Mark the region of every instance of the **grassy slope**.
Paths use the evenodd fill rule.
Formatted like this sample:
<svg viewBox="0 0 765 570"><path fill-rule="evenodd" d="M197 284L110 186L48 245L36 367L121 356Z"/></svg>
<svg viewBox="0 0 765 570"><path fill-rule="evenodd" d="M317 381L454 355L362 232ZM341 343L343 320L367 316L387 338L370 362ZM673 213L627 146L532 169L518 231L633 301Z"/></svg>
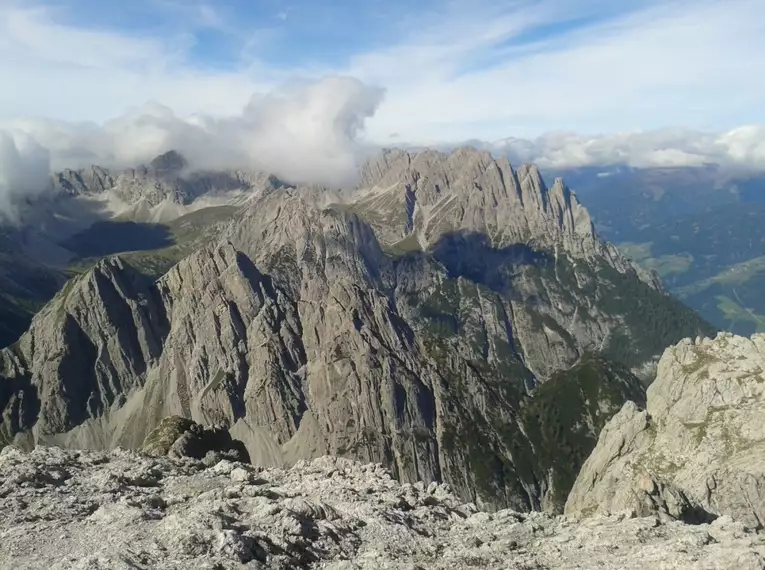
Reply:
<svg viewBox="0 0 765 570"><path fill-rule="evenodd" d="M197 210L163 226L152 224L132 224L140 227L131 232L135 234L141 231L146 232L140 242L147 245L154 244L158 247L148 247L138 250L131 244L128 250L124 241L121 249L112 253L118 253L135 268L146 275L157 278L164 274L179 261L191 253L207 240L214 238L214 228L234 217L239 208L232 206L220 206ZM100 241L103 237L102 232L112 233L113 228L100 227L89 230L80 235L78 242L84 255L71 266L72 270L78 273L86 271L98 262L100 255L94 256L86 255L94 249L92 244Z"/></svg>
<svg viewBox="0 0 765 570"><path fill-rule="evenodd" d="M756 332L765 332L765 297L761 293L765 287L765 256L755 257L740 262L727 265L727 261L718 261L719 265L712 265L714 259L720 257L712 254L703 254L702 258L706 260L707 270L700 266L690 253L652 257L652 242L637 244L629 243L620 245L621 249L634 260L645 267L656 270L669 287L672 293L699 313L705 319L723 329L746 335ZM726 254L727 259L736 257ZM720 246L722 250L728 246Z"/></svg>

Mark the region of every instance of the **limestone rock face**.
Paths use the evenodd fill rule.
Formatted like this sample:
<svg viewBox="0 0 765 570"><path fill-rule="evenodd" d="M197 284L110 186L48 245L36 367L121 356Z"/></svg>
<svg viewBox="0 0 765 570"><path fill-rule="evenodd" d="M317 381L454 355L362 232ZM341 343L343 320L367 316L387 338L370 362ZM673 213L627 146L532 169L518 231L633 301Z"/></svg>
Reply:
<svg viewBox="0 0 765 570"><path fill-rule="evenodd" d="M530 434L541 418L521 412L538 387L591 351L623 364L624 374L597 373L584 398L549 398L550 413L565 413L582 437L577 444L587 453L602 422L614 412L636 382L629 371L651 363L667 343L707 330L703 322L663 293L599 255L586 260L567 250L562 235L580 235L607 248L571 217L569 223L553 215L525 222L524 229L537 228L527 242L500 245L476 226L455 227L423 251L392 251L376 227L352 204L324 207L301 189L265 189L220 236L219 241L194 252L152 283L119 258L107 259L69 284L38 316L18 344L0 353L0 442L28 448L40 443L84 448L140 447L147 435L167 416L177 415L205 425L227 423L232 437L243 442L254 464L278 467L331 453L384 464L402 481L446 481L463 497L489 507L557 508L570 465L539 461L536 451L553 449L562 432L541 429L537 441ZM493 165L455 154L468 173L482 178ZM553 235L539 241L556 218L560 225Z"/></svg>
<svg viewBox="0 0 765 570"><path fill-rule="evenodd" d="M183 156L173 150L154 158L148 165L120 170L108 169L97 165L77 170L67 169L52 175L53 193L71 196L95 196L109 192L129 205L143 199L151 208L166 200L181 204L188 204L198 198L211 193L248 189L261 184L276 186L283 184L266 173L248 173L236 171L193 171Z"/></svg>
<svg viewBox="0 0 765 570"><path fill-rule="evenodd" d="M543 237L545 233L594 236L594 229L589 216L559 179L550 190L546 187L536 166L526 165L516 172L505 157L496 161L489 152L464 148L449 154L432 151L412 153L401 150L387 150L367 162L362 168L361 188L371 189L369 197L381 202L384 195L380 192L402 192L404 197L410 197L412 206L434 211L435 215L423 229L425 239L431 239L446 231L460 229L488 229L498 242L508 243ZM389 231L400 229L395 222L385 228Z"/></svg>
<svg viewBox="0 0 765 570"><path fill-rule="evenodd" d="M589 214L560 178L548 189L536 165L524 165L516 171L505 157L495 160L489 152L467 147L448 154L430 150L414 153L396 149L384 151L364 164L361 170L361 197L353 207L372 224L381 240L391 244L405 240L410 244L418 243L422 248L431 247L446 234L457 231L477 232L486 235L494 246L501 247L522 243L544 248L561 249L577 257L588 259L605 259L622 272L630 271L637 274L653 287L661 287L656 276L639 270L612 246L597 239Z"/></svg>
<svg viewBox="0 0 765 570"><path fill-rule="evenodd" d="M685 340L666 351L659 364L657 379L648 390L646 411L628 402L603 430L596 448L582 469L567 502L566 513L575 514L633 509L641 513L661 512L676 518L697 521L727 514L753 528L760 529L765 518L765 341L765 334L746 338L721 333L714 339Z"/></svg>
<svg viewBox="0 0 765 570"><path fill-rule="evenodd" d="M225 460L211 466L189 459L154 458L122 450L107 452L73 452L41 447L28 454L10 447L0 452L0 535L0 567L34 570L153 568L158 570L213 569L287 569L376 570L381 568L437 570L479 568L494 570L527 570L531 568L601 568L607 570L657 568L758 570L765 567L765 538L726 517L698 526L659 521L656 517L630 518L624 515L593 518L582 523L538 513L524 514L508 510L487 514L457 499L444 484L399 484L380 466L327 457L297 464L290 469L261 469Z"/></svg>

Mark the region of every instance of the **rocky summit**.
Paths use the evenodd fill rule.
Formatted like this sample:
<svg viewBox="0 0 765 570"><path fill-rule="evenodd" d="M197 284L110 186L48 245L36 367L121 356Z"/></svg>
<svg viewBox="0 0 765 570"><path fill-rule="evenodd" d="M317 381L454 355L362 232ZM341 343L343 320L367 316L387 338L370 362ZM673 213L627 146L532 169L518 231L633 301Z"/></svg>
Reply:
<svg viewBox="0 0 765 570"><path fill-rule="evenodd" d="M473 148L450 153L388 151L362 168L361 184L347 201L329 204L311 198L317 189L277 185L262 188L220 229L155 279L130 257L107 257L72 279L35 317L27 333L0 354L0 442L29 450L39 444L88 449L137 448L164 417L178 415L206 425L225 423L256 465L285 468L300 460L330 455L383 464L402 482L447 482L462 499L486 508L561 510L577 472L594 445L600 428L628 400L643 401L644 387L666 345L713 330L595 234L584 209L561 180L548 189L536 167L513 167ZM163 176L181 163L172 155L156 162L152 176Z"/></svg>
<svg viewBox="0 0 765 570"><path fill-rule="evenodd" d="M765 514L765 334L746 338L722 333L714 339L687 339L666 351L660 362L656 381L649 387L645 411L630 402L605 426L594 451L583 467L568 499L565 511L570 514L587 514L632 509L641 514L656 514L690 522L702 522L728 515L754 529L762 529Z"/></svg>
<svg viewBox="0 0 765 570"><path fill-rule="evenodd" d="M485 514L458 500L445 485L399 484L382 466L332 458L302 461L289 469L263 469L223 460L210 467L198 460L157 458L123 450L85 452L39 447L29 454L8 446L0 454L0 568L36 570L190 570L279 569L310 568L330 570L419 570L483 568L500 570L563 569L724 569L751 570L765 568L765 538L724 516L711 523L693 526L652 516L637 518L628 513L590 518L583 522L537 513L523 514L508 510Z"/></svg>

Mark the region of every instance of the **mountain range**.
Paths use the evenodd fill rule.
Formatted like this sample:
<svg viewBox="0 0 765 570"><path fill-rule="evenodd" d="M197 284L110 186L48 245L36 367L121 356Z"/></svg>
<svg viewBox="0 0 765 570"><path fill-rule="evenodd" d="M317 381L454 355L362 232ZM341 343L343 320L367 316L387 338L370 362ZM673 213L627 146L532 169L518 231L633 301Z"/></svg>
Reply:
<svg viewBox="0 0 765 570"><path fill-rule="evenodd" d="M32 267L50 280L50 288L2 291L23 309L30 298L41 303L70 274L69 280L32 318L27 331L0 353L0 442L30 449L38 443L90 448L137 447L165 416L178 415L203 423L225 423L256 465L281 466L328 454L382 463L402 481L446 481L461 496L484 506L560 511L579 470L596 443L600 429L627 400L642 401L663 349L684 338L714 333L714 328L668 294L654 273L638 267L612 245L599 238L589 214L561 178L548 187L535 165L512 167L507 159L464 147L450 153L389 150L370 158L361 168L358 188L339 190L291 184L264 173L193 172L177 152L161 156L147 166L116 173L97 167L53 175L52 191L21 209L0 267L17 276L18 259L38 259Z"/></svg>

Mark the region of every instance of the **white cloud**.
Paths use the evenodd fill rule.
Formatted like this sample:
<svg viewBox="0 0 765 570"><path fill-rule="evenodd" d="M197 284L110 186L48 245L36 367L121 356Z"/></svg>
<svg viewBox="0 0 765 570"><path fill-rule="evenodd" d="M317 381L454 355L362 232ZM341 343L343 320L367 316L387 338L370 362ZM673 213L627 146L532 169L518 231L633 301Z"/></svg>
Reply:
<svg viewBox="0 0 765 570"><path fill-rule="evenodd" d="M318 81L290 83L268 93L255 95L239 114L226 117L215 117L201 114L182 119L168 107L155 103L144 105L101 125L37 119L12 122L3 137L4 160L0 164L0 175L7 178L6 185L18 193L30 192L29 183L19 184L28 171L27 155L35 157L34 166L47 175L49 170L98 164L116 167L124 167L147 162L159 154L172 149L183 153L195 168L233 168L269 171L291 180L340 185L351 182L355 175L360 157L366 151L358 139L366 119L373 114L383 98L383 90L366 86L356 79L344 77L327 77ZM44 152L46 163L39 161L39 152Z"/></svg>
<svg viewBox="0 0 765 570"><path fill-rule="evenodd" d="M613 132L680 125L707 130L718 130L759 119L765 92L765 60L757 55L765 52L765 39L760 26L765 17L765 3L755 0L642 2L645 7L611 19L602 19L571 32L530 43L519 38L551 13L551 22L566 20L566 13L555 10L578 3L544 0L540 3L524 3L512 12L523 22L519 30L514 19L498 20L502 25L486 41L477 46L472 39L473 24L484 16L481 10L464 18L464 36L449 29L438 39L422 43L415 39L357 58L353 73L363 79L383 73L390 96L370 125L370 135L383 141L389 132L399 132L405 139L420 143L469 138L492 139L510 135L531 136L554 130ZM406 73L395 74L396 64L406 68ZM420 36L435 37L427 28Z"/></svg>
<svg viewBox="0 0 765 570"><path fill-rule="evenodd" d="M506 136L535 136L547 131L612 132L652 129L675 125L717 131L760 120L761 102L765 95L765 36L761 32L765 4L760 0L626 0L616 3L604 0L510 0L498 3L487 0L452 0L429 12L416 3L390 11L378 24L390 33L374 33L387 39L374 49L358 49L336 36L330 56L307 48L302 62L276 57L281 52L297 53L305 34L290 35L290 30L310 29L314 35L322 34L296 9L278 34L272 29L249 29L225 8L200 1L152 0L171 9L174 19L186 18L185 33L140 34L63 25L58 11L34 6L34 2L0 2L0 75L15 87L0 91L0 120L29 116L104 121L148 100L160 101L182 117L190 114L233 115L245 105L253 92L265 92L295 76L348 75L385 88L389 96L369 124L369 137L384 144L394 132L402 139L423 144L470 138L496 139ZM229 41L240 44L227 68L194 61L194 29L223 30Z"/></svg>
<svg viewBox="0 0 765 570"><path fill-rule="evenodd" d="M21 133L11 134L0 131L0 221L4 217L14 217L14 201L20 197L29 196L38 193L46 188L49 162L49 157L47 151L39 145L32 138Z"/></svg>
<svg viewBox="0 0 765 570"><path fill-rule="evenodd" d="M0 89L0 122L23 117L46 117L73 121L104 121L121 113L127 108L139 106L150 100L160 101L181 115L202 112L213 114L233 114L243 107L254 92L266 91L285 80L289 75L254 62L245 69L214 70L189 64L188 54L195 40L187 33L168 34L153 36L94 30L59 23L59 10L14 2L0 2L0 77L13 89Z"/></svg>
<svg viewBox="0 0 765 570"><path fill-rule="evenodd" d="M94 164L122 167L148 161L160 153L174 148L185 154L196 168L225 167L268 170L290 179L339 184L350 180L363 147L357 140L366 118L372 115L382 100L383 90L364 85L356 79L334 75L302 81L286 81L292 74L252 60L245 67L220 70L193 65L188 57L194 41L182 28L188 25L234 32L223 16L200 1L191 7L176 0L156 0L159 9L182 15L187 20L178 33L151 36L100 30L62 23L64 14L58 9L12 0L0 1L0 74L13 88L0 90L0 131L3 155L0 164L0 208L7 212L10 201L43 189L49 171ZM246 52L259 42L257 37L249 35L242 49Z"/></svg>
<svg viewBox="0 0 765 570"><path fill-rule="evenodd" d="M176 0L154 0L198 28L225 31L232 41L241 41L236 61L226 68L203 65L193 59L194 37L182 29L162 34L132 33L62 23L61 12L26 1L0 0L0 76L10 88L0 89L0 127L6 126L1 176L6 188L43 164L46 152L52 169L95 163L120 166L144 161L169 148L179 149L200 166L262 167L296 179L316 178L330 183L345 180L365 142L431 144L470 139L496 140L509 135L517 138L501 144L513 156L551 166L626 163L636 165L695 165L710 162L750 166L765 165L765 126L729 128L759 120L765 90L765 36L760 32L765 10L762 0L626 0L617 4L603 0L515 0L498 3L487 0L452 0L435 12L405 12L400 22L380 21L391 29L380 48L349 52L346 63L320 59L322 54L307 54L320 60L321 68L269 64L266 56L301 38L274 35L266 29L246 34L229 15L202 2L189 3ZM570 28L568 32L545 36L545 27ZM296 9L287 20L297 26L302 13ZM560 131L603 133L593 137ZM670 125L684 125L689 130L667 130ZM298 83L293 77L313 78Z"/></svg>
<svg viewBox="0 0 765 570"><path fill-rule="evenodd" d="M667 129L644 132L631 132L608 135L588 136L572 133L551 133L532 139L508 138L491 143L486 146L497 153L506 154L515 162L535 162L544 167L560 168L564 167L626 165L637 167L659 167L700 166L708 164L755 169L765 168L765 126L747 126L716 134L680 129Z"/></svg>

